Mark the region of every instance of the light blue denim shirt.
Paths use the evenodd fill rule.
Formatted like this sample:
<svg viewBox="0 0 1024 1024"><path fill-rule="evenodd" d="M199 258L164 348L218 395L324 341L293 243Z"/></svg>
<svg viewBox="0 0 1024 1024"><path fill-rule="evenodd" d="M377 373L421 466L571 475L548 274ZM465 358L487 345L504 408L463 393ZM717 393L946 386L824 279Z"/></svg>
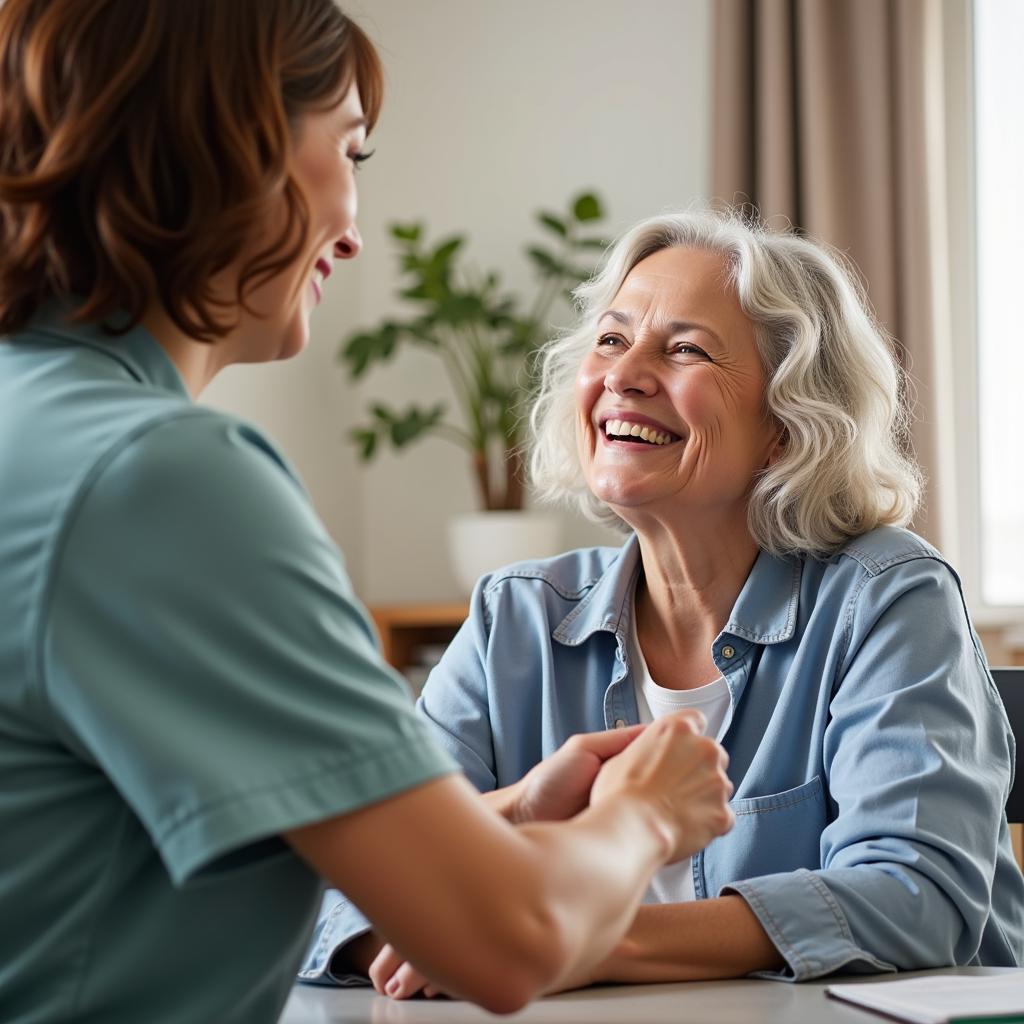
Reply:
<svg viewBox="0 0 1024 1024"><path fill-rule="evenodd" d="M1018 966L1024 957L1024 881L1013 857L1004 808L1013 775L1015 741L967 614L957 576L932 547L908 531L886 527L857 538L827 561L759 556L711 653L729 686L732 704L719 738L729 753L736 826L691 860L696 898L736 892L745 898L787 963L786 969L769 977L800 981L836 972L880 972L954 965ZM571 735L638 721L629 661L632 597L641 562L635 536L620 548L582 549L544 562L522 563L484 577L474 591L469 617L426 685L418 707L478 790L511 784ZM344 896L331 891L326 898L301 978L329 982L329 956L368 925Z"/></svg>

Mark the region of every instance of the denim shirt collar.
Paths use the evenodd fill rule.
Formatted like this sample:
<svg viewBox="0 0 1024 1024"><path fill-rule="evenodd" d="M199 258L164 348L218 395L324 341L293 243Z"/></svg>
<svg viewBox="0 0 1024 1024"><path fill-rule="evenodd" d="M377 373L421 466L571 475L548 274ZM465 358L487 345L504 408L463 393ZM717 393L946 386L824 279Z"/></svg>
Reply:
<svg viewBox="0 0 1024 1024"><path fill-rule="evenodd" d="M57 301L51 301L38 312L28 327L32 331L88 347L115 360L135 379L144 384L179 395L191 401L191 397L180 374L165 350L143 326L137 325L122 335L108 334L100 324L72 324L68 319L73 307ZM112 324L116 326L118 317L113 317Z"/></svg>
<svg viewBox="0 0 1024 1024"><path fill-rule="evenodd" d="M762 645L784 642L792 638L796 628L803 560L798 558L777 558L761 550L735 603L723 632Z"/></svg>
<svg viewBox="0 0 1024 1024"><path fill-rule="evenodd" d="M800 558L777 558L761 550L734 605L723 632L762 645L788 641L795 633L803 564ZM635 534L631 534L616 558L572 611L559 624L552 634L554 640L570 646L580 645L596 632L602 630L614 633L622 650L630 629L634 588L641 568L639 541Z"/></svg>
<svg viewBox="0 0 1024 1024"><path fill-rule="evenodd" d="M569 646L578 646L595 633L602 630L614 633L622 650L631 624L632 600L636 581L641 567L639 543L636 534L631 534L612 563L598 578L590 590L556 628L552 634L553 639Z"/></svg>

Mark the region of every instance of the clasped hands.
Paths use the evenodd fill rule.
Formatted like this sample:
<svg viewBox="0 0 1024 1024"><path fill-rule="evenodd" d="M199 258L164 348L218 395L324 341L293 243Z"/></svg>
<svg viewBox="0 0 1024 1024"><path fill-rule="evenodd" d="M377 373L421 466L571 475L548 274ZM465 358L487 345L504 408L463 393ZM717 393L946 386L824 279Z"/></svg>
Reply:
<svg viewBox="0 0 1024 1024"><path fill-rule="evenodd" d="M648 802L666 835L669 863L690 856L733 825L733 816L727 802L733 790L725 772L729 760L720 745L702 735L704 720L698 711L683 711L658 719L655 723L571 736L557 751L531 769L518 783L483 796L486 802L513 824L567 820L604 800L627 797ZM390 945L365 935L359 943L373 942L363 953L363 963L379 947L367 971L376 992L399 1000L421 993L428 998L443 993Z"/></svg>

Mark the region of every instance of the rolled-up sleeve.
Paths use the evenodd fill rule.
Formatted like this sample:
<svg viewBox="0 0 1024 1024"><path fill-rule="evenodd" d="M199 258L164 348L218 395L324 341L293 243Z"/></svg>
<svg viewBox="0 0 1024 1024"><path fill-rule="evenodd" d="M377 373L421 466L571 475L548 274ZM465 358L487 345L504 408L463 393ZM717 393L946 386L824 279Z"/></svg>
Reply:
<svg viewBox="0 0 1024 1024"><path fill-rule="evenodd" d="M327 890L324 894L311 940L298 973L298 980L313 984L355 986L368 984L368 979L361 975L335 972L332 961L336 953L348 943L371 930L372 926L366 917L338 890Z"/></svg>
<svg viewBox="0 0 1024 1024"><path fill-rule="evenodd" d="M844 652L839 662L824 739L823 764L835 816L821 835L821 868L745 879L722 889L743 895L787 963L786 971L773 976L802 981L834 972L878 972L967 964L977 955L991 908L994 869L1015 751L1012 734L967 617L957 579L945 564L934 558L918 558L870 573L846 607Z"/></svg>

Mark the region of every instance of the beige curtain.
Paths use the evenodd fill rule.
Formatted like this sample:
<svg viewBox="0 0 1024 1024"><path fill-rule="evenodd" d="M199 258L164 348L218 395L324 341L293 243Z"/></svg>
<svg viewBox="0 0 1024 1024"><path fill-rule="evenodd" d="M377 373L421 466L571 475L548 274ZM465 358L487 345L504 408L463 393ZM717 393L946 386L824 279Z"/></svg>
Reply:
<svg viewBox="0 0 1024 1024"><path fill-rule="evenodd" d="M949 460L939 459L948 440L950 388L946 250L942 0L715 0L714 140L713 195L729 202L751 202L771 224L788 222L847 253L861 270L876 316L898 342L916 387L915 452L929 479L924 508L914 525L919 532L946 549L954 544L955 501L950 500Z"/></svg>

